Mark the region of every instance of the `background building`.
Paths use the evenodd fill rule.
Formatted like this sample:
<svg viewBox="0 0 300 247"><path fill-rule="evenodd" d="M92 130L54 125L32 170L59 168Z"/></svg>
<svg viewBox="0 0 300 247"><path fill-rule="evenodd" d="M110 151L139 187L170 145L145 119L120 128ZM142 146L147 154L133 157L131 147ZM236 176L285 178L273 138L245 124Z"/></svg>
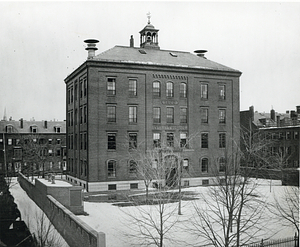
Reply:
<svg viewBox="0 0 300 247"><path fill-rule="evenodd" d="M239 138L239 79L241 72L206 59L204 50L199 50L194 54L188 52L165 50L160 49L158 41L158 30L151 24L149 19L148 23L140 32L140 47L134 47L134 41L131 35L129 46L116 46L96 56L95 53L97 40L86 40L88 53L88 59L65 79L67 98L66 110L67 114L67 166L69 174L68 179L85 187L89 191L116 189L140 188L144 184L135 173L129 154L132 148L138 148L145 153L164 142L175 150L184 147L180 152L184 160L184 185L190 185L209 184L212 165L217 162L223 167L225 150L232 151L234 143L238 143Z"/></svg>
<svg viewBox="0 0 300 247"><path fill-rule="evenodd" d="M28 172L36 174L51 171L62 172L66 167L66 125L65 121L28 121L21 119L19 121L11 120L7 120L4 118L0 123L0 172L10 175L13 175L19 171L23 170L25 174Z"/></svg>

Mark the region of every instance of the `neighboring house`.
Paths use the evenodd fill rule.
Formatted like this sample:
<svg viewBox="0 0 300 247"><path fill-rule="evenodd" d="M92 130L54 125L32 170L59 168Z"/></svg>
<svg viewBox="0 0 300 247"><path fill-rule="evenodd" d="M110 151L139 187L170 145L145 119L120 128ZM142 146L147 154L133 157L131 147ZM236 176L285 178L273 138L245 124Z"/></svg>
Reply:
<svg viewBox="0 0 300 247"><path fill-rule="evenodd" d="M38 172L43 173L41 172L58 171L63 171L66 167L66 125L65 121L28 121L21 119L19 121L11 120L6 120L5 119L0 121L0 172L9 175L14 175L19 171L29 169L36 174Z"/></svg>
<svg viewBox="0 0 300 247"><path fill-rule="evenodd" d="M212 176L212 167L218 161L223 168L225 148L229 153L239 138L239 80L241 72L209 60L204 55L205 51L200 49L194 53L160 49L158 41L158 30L151 24L149 19L148 23L140 32L140 47L134 47L133 35L128 46L116 46L95 56L97 40L86 40L88 53L88 59L64 79L66 85L67 139L67 159L68 179L82 186L89 191L98 191L112 189L119 189L141 188L143 184L142 180L135 174L135 170L129 154L132 148L139 148L145 153L164 142L175 149L184 147L180 154L184 160L185 172L183 182L186 186L209 184Z"/></svg>
<svg viewBox="0 0 300 247"><path fill-rule="evenodd" d="M248 111L241 111L240 116L241 127L242 131L255 133L259 132L265 137L268 143L268 152L270 156L277 158L278 164L271 164L270 167L274 169L279 169L289 173L289 170L295 170L299 168L300 160L300 121L300 106L296 106L296 111L286 111L286 113L276 113L273 109L268 113L261 113L255 112L253 106L251 106ZM242 144L245 140L241 140L241 147L243 148ZM298 179L298 185L299 183L299 177Z"/></svg>

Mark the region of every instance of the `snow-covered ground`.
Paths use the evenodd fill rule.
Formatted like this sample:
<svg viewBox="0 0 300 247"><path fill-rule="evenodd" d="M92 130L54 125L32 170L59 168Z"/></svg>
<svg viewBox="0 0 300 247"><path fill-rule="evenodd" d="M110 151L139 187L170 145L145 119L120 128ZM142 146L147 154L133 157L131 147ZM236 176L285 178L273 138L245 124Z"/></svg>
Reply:
<svg viewBox="0 0 300 247"><path fill-rule="evenodd" d="M20 212L21 212L21 216L22 220L26 223L31 233L34 233L37 237L39 232L42 226L44 229L49 227L50 223L48 219L43 212L28 196L25 191L21 188L19 183L17 182L17 178L12 178L11 184L10 191L15 200L14 200L17 205ZM59 245L54 245L57 246L64 247L68 247L68 245L57 231L51 226L51 232L49 238L54 236L55 242Z"/></svg>
<svg viewBox="0 0 300 247"><path fill-rule="evenodd" d="M90 215L86 216L79 216L81 219L96 230L104 232L106 235L106 247L127 247L132 246L132 243L128 236L124 232L129 234L132 228L129 222L129 217L126 213L130 212L130 214L138 214L138 211L136 207L124 207L122 208L112 205L112 203L98 203L84 202L84 210ZM267 225L264 233L264 239L268 238L275 239L290 237L293 237L295 233L293 227L282 227L280 222L266 209L264 223ZM286 187L282 186L280 181L262 180L261 179L252 181L259 184L257 190L266 200L266 202L270 202L274 201L274 194L278 198L283 194ZM197 239L190 233L181 228L174 228L170 232L173 238L196 245L201 245L201 240ZM194 201L184 201L182 204L182 215L179 216L179 221L185 222L192 216L192 212L194 212ZM184 190L196 192L197 194L201 193L205 194L209 187L191 187ZM167 207L177 207L179 203L173 203ZM155 207L153 206L138 206L141 207ZM183 246L181 242L178 246ZM255 239L254 241L257 241L261 239ZM174 243L170 246L176 246Z"/></svg>
<svg viewBox="0 0 300 247"><path fill-rule="evenodd" d="M106 247L127 247L132 246L133 240L123 233L132 233L132 226L129 222L129 217L126 213L134 214L138 214L139 211L137 207L122 207L122 208L115 206L111 203L98 203L84 202L84 210L89 214L86 216L77 216L82 220L97 231L105 232L106 236ZM169 234L176 240L186 241L195 246L202 244L201 240L195 238L188 230L184 229L186 224L193 215L194 209L194 204L198 200L194 201L182 201L182 215L176 216L180 222L184 222L181 226L172 228ZM264 223L267 225L264 233L264 238L278 239L280 238L293 237L295 232L292 226L288 227L282 227L281 223L266 209ZM28 198L26 193L20 188L19 184L15 184L10 190L14 197L23 218L26 222L40 210L31 199ZM254 183L258 183L257 192L268 202L273 202L275 197L279 199L288 187L286 186L281 186L281 181L260 180L253 180ZM209 187L193 187L184 189L186 191L191 191L197 194L203 193L203 194L207 193ZM177 211L178 203L171 203L173 204L168 204L169 210ZM148 210L152 210L154 206L143 205L138 207L144 208ZM32 220L30 220L29 227L32 232L35 231ZM165 245L168 246L186 246L186 244L179 244ZM199 199L197 203L201 203Z"/></svg>

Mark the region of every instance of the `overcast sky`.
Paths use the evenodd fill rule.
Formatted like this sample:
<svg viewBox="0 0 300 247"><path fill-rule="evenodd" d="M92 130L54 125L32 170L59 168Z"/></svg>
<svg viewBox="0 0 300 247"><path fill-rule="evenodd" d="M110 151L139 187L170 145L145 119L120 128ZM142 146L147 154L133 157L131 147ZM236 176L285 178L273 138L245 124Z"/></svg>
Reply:
<svg viewBox="0 0 300 247"><path fill-rule="evenodd" d="M198 49L208 50L206 57L211 60L241 71L243 73L240 79L240 110L247 110L252 104L258 112L269 112L272 107L277 111L295 110L295 106L300 104L300 2L221 2L217 3L197 1L165 1L139 1L127 2L81 1L53 2L43 1L25 2L0 1L0 118L3 118L5 107L7 116L17 120L22 117L27 120L33 117L37 120L65 120L65 89L64 78L87 59L84 40L91 38L99 40L97 54L118 45L129 46L130 35L134 36L135 46L139 46L139 32L147 23L147 12L151 12L151 22L159 31L159 44L161 49L193 52Z"/></svg>

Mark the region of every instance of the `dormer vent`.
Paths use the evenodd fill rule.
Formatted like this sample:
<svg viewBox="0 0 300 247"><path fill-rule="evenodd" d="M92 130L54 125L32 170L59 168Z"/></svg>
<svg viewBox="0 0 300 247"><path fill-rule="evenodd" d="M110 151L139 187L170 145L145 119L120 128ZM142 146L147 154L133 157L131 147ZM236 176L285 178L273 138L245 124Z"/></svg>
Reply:
<svg viewBox="0 0 300 247"><path fill-rule="evenodd" d="M86 59L92 59L95 55L95 51L99 49L96 47L96 43L100 42L99 41L94 39L89 39L84 41L86 44L87 42L87 47L88 48L84 49L88 51L88 58Z"/></svg>
<svg viewBox="0 0 300 247"><path fill-rule="evenodd" d="M178 55L172 52L168 53L173 57L178 57Z"/></svg>

